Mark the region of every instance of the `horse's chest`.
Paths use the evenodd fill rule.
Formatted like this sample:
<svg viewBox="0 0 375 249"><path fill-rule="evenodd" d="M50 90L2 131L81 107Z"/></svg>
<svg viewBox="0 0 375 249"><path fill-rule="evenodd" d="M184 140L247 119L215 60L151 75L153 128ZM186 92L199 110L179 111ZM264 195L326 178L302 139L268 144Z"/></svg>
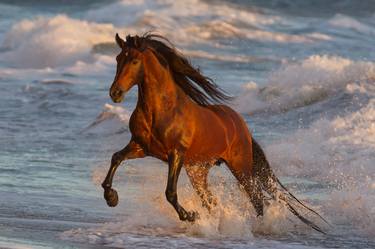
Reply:
<svg viewBox="0 0 375 249"><path fill-rule="evenodd" d="M162 160L167 160L167 154L168 150L166 147L164 136L163 126L156 125L151 123L150 119L141 112L134 112L130 120L129 125L130 130L132 134L133 139L139 143L147 154L158 158Z"/></svg>

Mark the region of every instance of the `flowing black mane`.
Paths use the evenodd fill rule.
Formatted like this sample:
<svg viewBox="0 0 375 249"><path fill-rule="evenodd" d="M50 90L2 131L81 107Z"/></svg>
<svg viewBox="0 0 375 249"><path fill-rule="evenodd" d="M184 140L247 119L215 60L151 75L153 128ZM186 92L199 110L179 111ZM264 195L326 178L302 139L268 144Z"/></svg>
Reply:
<svg viewBox="0 0 375 249"><path fill-rule="evenodd" d="M127 46L142 50L148 48L152 49L162 65L168 65L174 79L174 80L185 93L194 101L200 105L205 106L212 104L217 104L229 101L233 98L228 95L208 77L202 75L200 71L192 66L188 59L176 50L171 42L166 38L160 35L147 33L142 36L127 36L126 41Z"/></svg>

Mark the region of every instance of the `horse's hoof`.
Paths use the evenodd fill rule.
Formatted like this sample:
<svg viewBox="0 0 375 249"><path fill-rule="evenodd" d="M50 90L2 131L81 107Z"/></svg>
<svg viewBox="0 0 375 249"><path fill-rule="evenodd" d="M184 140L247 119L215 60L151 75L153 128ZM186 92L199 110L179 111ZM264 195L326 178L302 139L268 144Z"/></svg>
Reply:
<svg viewBox="0 0 375 249"><path fill-rule="evenodd" d="M186 216L184 217L185 219L183 220L186 220L190 222L194 222L197 219L199 219L199 215L198 212L192 211L188 212L186 212Z"/></svg>
<svg viewBox="0 0 375 249"><path fill-rule="evenodd" d="M188 221L193 222L198 219L200 218L199 213L194 211L192 212L188 212Z"/></svg>
<svg viewBox="0 0 375 249"><path fill-rule="evenodd" d="M113 207L117 206L118 202L118 196L117 191L113 189L109 189L104 192L104 197L106 201L108 206Z"/></svg>

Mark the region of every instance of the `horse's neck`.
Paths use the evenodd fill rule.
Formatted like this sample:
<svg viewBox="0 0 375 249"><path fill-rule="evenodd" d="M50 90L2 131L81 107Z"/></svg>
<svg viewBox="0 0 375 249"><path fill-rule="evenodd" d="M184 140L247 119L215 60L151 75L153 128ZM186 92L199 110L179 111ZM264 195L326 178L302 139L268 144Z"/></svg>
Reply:
<svg viewBox="0 0 375 249"><path fill-rule="evenodd" d="M157 73L149 74L145 74L143 82L138 85L138 99L137 108L141 108L145 112L153 115L154 114L162 115L165 112L169 112L175 110L181 102L185 102L187 97L182 91L175 83L172 77L167 70L163 69L163 71Z"/></svg>

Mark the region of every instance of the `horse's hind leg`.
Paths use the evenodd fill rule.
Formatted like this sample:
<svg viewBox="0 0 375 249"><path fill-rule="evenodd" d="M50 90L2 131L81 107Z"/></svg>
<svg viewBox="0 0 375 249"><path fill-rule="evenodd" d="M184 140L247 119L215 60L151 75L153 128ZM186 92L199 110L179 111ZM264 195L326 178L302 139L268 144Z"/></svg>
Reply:
<svg viewBox="0 0 375 249"><path fill-rule="evenodd" d="M263 203L264 197L264 196L262 192L262 189L259 183L257 182L255 177L253 177L248 181L246 182L247 186L245 189L248 194L254 208L256 210L257 216L263 216L264 202Z"/></svg>
<svg viewBox="0 0 375 249"><path fill-rule="evenodd" d="M264 196L261 187L256 180L252 173L252 160L246 160L246 156L242 157L238 157L234 159L227 161L227 164L233 174L237 179L248 195L253 206L258 216L263 216L263 202Z"/></svg>
<svg viewBox="0 0 375 249"><path fill-rule="evenodd" d="M185 166L186 171L192 185L198 195L201 199L202 203L202 206L206 208L210 211L212 206L217 204L217 202L208 187L207 179L209 170L210 169L212 165L208 164L207 165L199 166Z"/></svg>

